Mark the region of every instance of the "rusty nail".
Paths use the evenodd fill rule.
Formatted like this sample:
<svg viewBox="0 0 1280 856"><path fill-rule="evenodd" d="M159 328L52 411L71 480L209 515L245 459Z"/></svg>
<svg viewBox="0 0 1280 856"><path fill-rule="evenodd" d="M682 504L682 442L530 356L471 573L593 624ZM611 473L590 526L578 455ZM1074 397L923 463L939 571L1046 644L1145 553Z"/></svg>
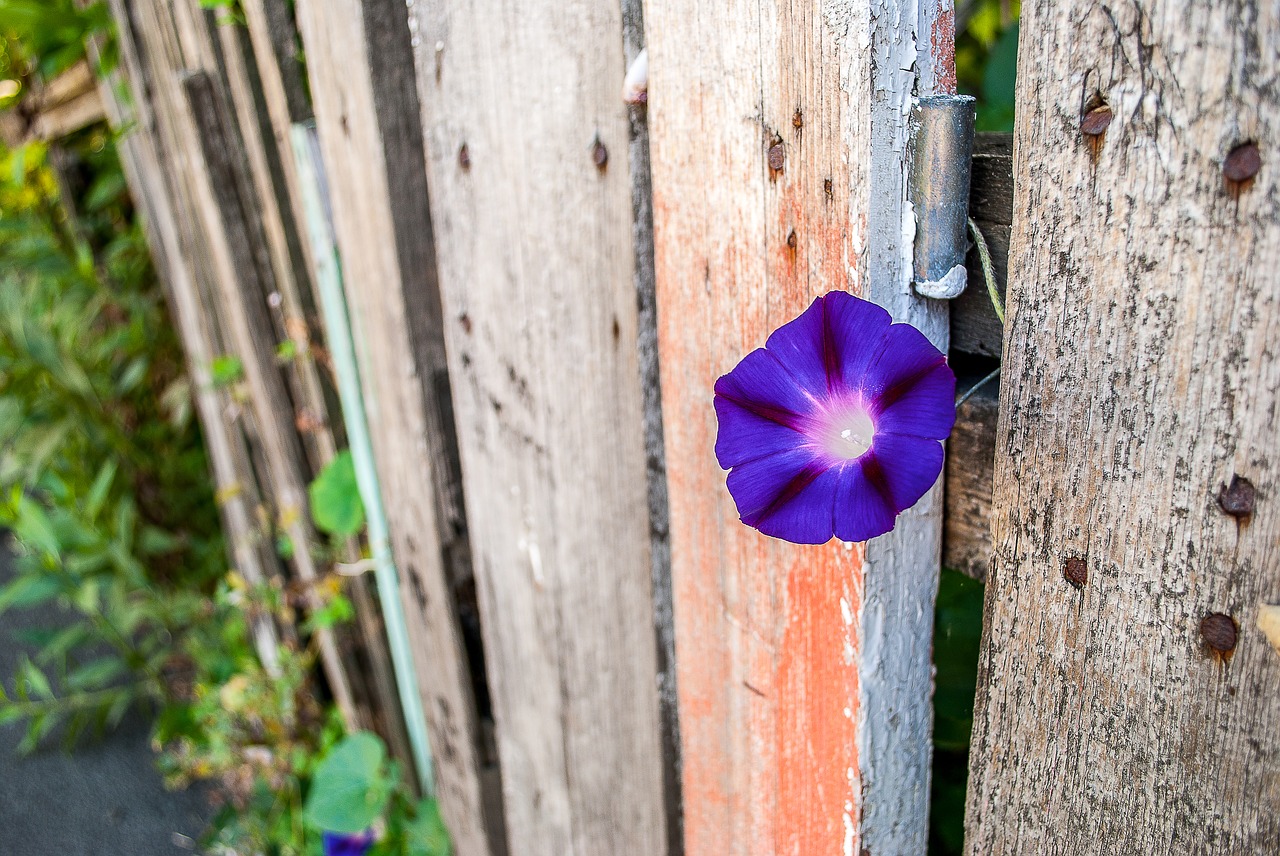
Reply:
<svg viewBox="0 0 1280 856"><path fill-rule="evenodd" d="M768 150L767 158L770 169L774 171L782 171L784 166L785 154L784 145L780 142L773 144Z"/></svg>
<svg viewBox="0 0 1280 856"><path fill-rule="evenodd" d="M1095 137L1103 134L1108 127L1113 117L1111 109L1107 105L1102 105L1088 112L1083 118L1081 125L1081 132L1086 135Z"/></svg>
<svg viewBox="0 0 1280 856"><path fill-rule="evenodd" d="M786 242L788 247L794 250L797 246L798 242L795 230L793 228L788 235Z"/></svg>
<svg viewBox="0 0 1280 856"><path fill-rule="evenodd" d="M1256 501L1256 489L1250 481L1237 475L1233 475L1231 482L1221 488L1218 498L1218 503L1224 512L1238 519L1248 518L1254 512Z"/></svg>
<svg viewBox="0 0 1280 856"><path fill-rule="evenodd" d="M832 199L834 194L833 181L829 178L824 180L823 186L825 195L830 199Z"/></svg>
<svg viewBox="0 0 1280 856"><path fill-rule="evenodd" d="M592 147L592 158L593 162L598 169L603 170L607 164L608 158L608 151L604 144L596 137Z"/></svg>
<svg viewBox="0 0 1280 856"><path fill-rule="evenodd" d="M792 118L792 125L797 131L803 127L803 117L801 111L797 108Z"/></svg>
<svg viewBox="0 0 1280 856"><path fill-rule="evenodd" d="M1202 619L1198 628L1205 643L1212 649L1220 653L1230 653L1237 645L1237 627L1231 616L1223 613L1210 613Z"/></svg>
<svg viewBox="0 0 1280 856"><path fill-rule="evenodd" d="M471 165L471 161L467 144L463 143L459 149L457 158L459 167L464 170L469 170Z"/></svg>
<svg viewBox="0 0 1280 856"><path fill-rule="evenodd" d="M1063 577L1067 582L1078 590L1082 589L1087 584L1088 576L1087 563L1083 558L1073 556L1067 558L1064 564Z"/></svg>
<svg viewBox="0 0 1280 856"><path fill-rule="evenodd" d="M1240 183L1250 180L1257 174L1261 166L1260 152L1256 143L1249 142L1236 146L1226 157L1223 164L1223 175L1231 182Z"/></svg>

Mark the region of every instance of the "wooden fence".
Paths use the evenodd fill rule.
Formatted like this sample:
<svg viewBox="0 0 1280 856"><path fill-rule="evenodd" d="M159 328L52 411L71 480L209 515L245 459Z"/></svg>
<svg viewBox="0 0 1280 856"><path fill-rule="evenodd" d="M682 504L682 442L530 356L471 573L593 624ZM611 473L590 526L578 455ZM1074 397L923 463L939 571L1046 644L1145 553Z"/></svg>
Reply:
<svg viewBox="0 0 1280 856"><path fill-rule="evenodd" d="M928 841L933 602L941 562L988 581L967 821L969 853L1274 852L1280 849L1280 655L1256 624L1261 605L1280 602L1277 423L1280 394L1280 198L1272 164L1280 115L1280 9L1251 1L1025 4L1016 135L979 138L970 210L991 242L1001 285L1010 270L1008 330L994 318L971 256L969 292L950 305L913 294L906 173L912 97L954 91L954 13L948 0L772 4L559 0L240 0L241 21L192 0L111 0L121 47L120 79L102 87L190 364L235 565L248 579L315 578L305 484L347 442L321 327L319 281L341 277L419 697L404 718L372 581L356 579L356 628L324 640L324 674L349 724L376 728L437 794L459 856L633 854L724 856L924 853ZM858 292L925 331L970 383L1003 358L1003 377L961 407L944 479L886 535L861 545L789 546L740 525L714 457L713 382L778 326L829 290ZM651 70L647 106L623 103L623 76L643 48ZM238 396L212 384L209 367L224 354L245 367ZM1252 484L1249 508L1219 497L1234 478ZM282 561L263 531L283 533L296 548Z"/></svg>

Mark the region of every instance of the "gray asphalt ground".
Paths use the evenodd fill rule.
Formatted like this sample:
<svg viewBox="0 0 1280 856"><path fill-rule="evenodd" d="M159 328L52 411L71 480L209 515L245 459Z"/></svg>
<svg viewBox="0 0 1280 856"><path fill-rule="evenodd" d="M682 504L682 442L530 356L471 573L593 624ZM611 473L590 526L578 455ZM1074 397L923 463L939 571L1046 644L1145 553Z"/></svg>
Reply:
<svg viewBox="0 0 1280 856"><path fill-rule="evenodd" d="M148 725L134 715L100 741L90 738L69 755L56 742L28 756L18 756L15 750L24 733L21 724L0 727L0 856L191 856L192 843L206 827L209 808L198 792L167 792L156 769L148 738ZM0 616L0 678L11 691L12 677L24 653L29 653L12 635L25 628L57 626L65 619L55 606L31 610L12 610ZM11 576L7 537L0 533L0 584Z"/></svg>

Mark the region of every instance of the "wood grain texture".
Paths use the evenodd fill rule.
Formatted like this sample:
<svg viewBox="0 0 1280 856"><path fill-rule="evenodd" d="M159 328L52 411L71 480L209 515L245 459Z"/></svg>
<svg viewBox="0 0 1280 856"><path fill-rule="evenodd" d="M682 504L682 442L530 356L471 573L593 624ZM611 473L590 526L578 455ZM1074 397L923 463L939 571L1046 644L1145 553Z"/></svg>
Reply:
<svg viewBox="0 0 1280 856"><path fill-rule="evenodd" d="M984 134L975 139L970 190L970 216L982 231L992 257L997 288L1003 297L1007 278L1007 263L1012 216L1013 185L1012 164L1012 134ZM965 292L951 303L951 351L999 358L1002 350L1003 328L991 305L976 248L971 248L967 257L968 285Z"/></svg>
<svg viewBox="0 0 1280 856"><path fill-rule="evenodd" d="M445 544L457 538L458 516L445 489L450 468L445 450L451 443L447 381L441 402L437 377L444 369L441 311L432 246L421 129L407 25L401 0L327 0L298 4L299 23L306 51L342 269L359 359L372 440L392 536L392 550L402 577L401 587L436 768L436 794L458 856L483 856L503 852L501 812L486 808L481 778L483 762L474 699L447 570Z"/></svg>
<svg viewBox="0 0 1280 856"><path fill-rule="evenodd" d="M447 1L410 3L445 323L469 521L512 852L540 856L666 852L642 400L637 351L637 307L627 113L619 94L624 72L620 5L596 0Z"/></svg>
<svg viewBox="0 0 1280 856"><path fill-rule="evenodd" d="M957 419L948 443L944 477L945 508L943 542L943 565L980 580L985 579L991 560L990 516L992 504L993 474L998 408L998 384L992 380L957 409ZM964 391L980 380L976 375L958 378L958 387Z"/></svg>
<svg viewBox="0 0 1280 856"><path fill-rule="evenodd" d="M1280 852L1280 659L1255 624L1260 603L1280 601L1280 462L1276 440L1280 399L1280 299L1275 280L1280 261L1280 92L1275 83L1280 67L1280 5L1249 0L1204 3L1065 0L1023 6L1020 75L1015 155L1017 185L993 515L994 565L987 584L987 615L971 763L966 851L974 854L1267 853ZM1223 514L1216 496L1236 474L1257 486L1256 512L1245 522ZM1223 164L1233 148L1251 140L1259 144L1262 170L1244 186L1224 181ZM1233 617L1239 641L1226 657L1210 650L1198 630L1203 617L1216 611ZM1105 136L1091 144L1079 134L1081 116L1100 95L1115 113ZM1069 561L1074 578L1088 572L1079 591L1063 578Z"/></svg>
<svg viewBox="0 0 1280 856"><path fill-rule="evenodd" d="M741 525L712 452L716 428L711 402L713 381L819 295L839 288L861 293L922 327L945 349L946 307L924 306L910 293L911 239L906 218L904 171L906 110L914 84L916 4L721 4L712 9L660 0L649 4L650 102L659 329L676 614L686 851L690 854L813 854L923 850L928 788L930 663L928 653L940 542L940 505L935 492L886 539L863 546L797 547L768 539ZM884 670L869 693L867 663Z"/></svg>

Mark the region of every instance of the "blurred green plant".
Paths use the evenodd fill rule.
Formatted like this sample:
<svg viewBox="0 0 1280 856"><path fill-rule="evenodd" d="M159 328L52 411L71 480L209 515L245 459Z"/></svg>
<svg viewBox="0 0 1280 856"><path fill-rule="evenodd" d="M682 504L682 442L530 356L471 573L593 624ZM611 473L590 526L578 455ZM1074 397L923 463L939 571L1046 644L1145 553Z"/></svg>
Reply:
<svg viewBox="0 0 1280 856"><path fill-rule="evenodd" d="M324 468L309 487L309 497L312 516L318 529L331 535L339 537L349 537L361 531L365 521L364 509L357 485L353 458L349 450L344 450L336 455Z"/></svg>
<svg viewBox="0 0 1280 856"><path fill-rule="evenodd" d="M943 568L936 605L933 652L936 670L934 700L934 754L932 784L929 853L939 856L963 853L964 821L969 750L982 626L984 587L982 583L954 570Z"/></svg>
<svg viewBox="0 0 1280 856"><path fill-rule="evenodd" d="M976 0L968 7L968 16L957 35L956 46L957 76L960 92L977 96L977 130L1008 132L1013 130L1017 50L1020 7L1020 0Z"/></svg>
<svg viewBox="0 0 1280 856"><path fill-rule="evenodd" d="M14 535L14 576L0 585L0 610L57 606L57 625L20 636L35 652L0 687L0 724L25 723L24 752L58 736L73 750L84 732L109 728L134 707L153 717L153 742L167 780L174 787L207 780L221 805L208 836L209 852L312 856L320 851L321 830L305 819L307 803L338 812L359 810L380 833L375 855L444 856L449 848L434 802L417 802L381 749L367 778L378 799L351 790L332 792L335 762L317 779L331 748L343 745L342 726L315 677L314 633L351 618L341 576L331 572L304 590L275 580L253 587L227 568L214 494L191 403L191 384L127 191L110 131L94 126L53 147L38 143L0 152L0 396L0 526ZM0 71L23 80L56 73L83 55L83 38L106 23L96 10L81 15L72 2L0 2ZM326 471L313 491L330 530L351 536L361 529L362 513L348 460ZM281 640L264 668L252 643L251 626L273 623ZM237 358L224 354L210 369L233 398L244 368ZM279 539L266 509L259 509L263 541ZM290 550L334 551L325 544L288 545ZM360 733L358 746L378 739Z"/></svg>
<svg viewBox="0 0 1280 856"><path fill-rule="evenodd" d="M36 72L45 79L51 78L86 56L86 46L90 37L110 32L111 23L110 12L106 2L81 3L76 0L0 0L0 31L8 36L8 55L0 57L0 69L10 74ZM102 70L107 71L115 66L115 50L108 45L102 57ZM29 69L22 58L13 56L14 48L20 48L22 55L36 58Z"/></svg>

